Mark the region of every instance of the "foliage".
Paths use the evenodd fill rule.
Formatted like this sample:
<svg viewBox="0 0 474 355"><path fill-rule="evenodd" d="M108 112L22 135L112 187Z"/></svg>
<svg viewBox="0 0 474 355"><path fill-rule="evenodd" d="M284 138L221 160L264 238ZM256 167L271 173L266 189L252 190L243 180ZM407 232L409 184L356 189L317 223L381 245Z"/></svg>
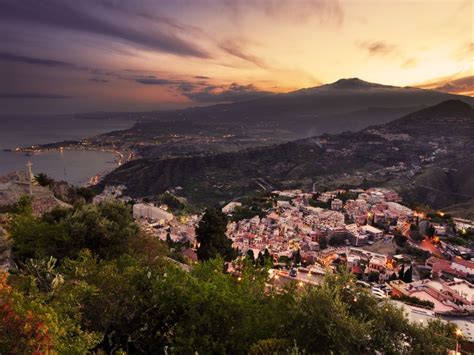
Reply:
<svg viewBox="0 0 474 355"><path fill-rule="evenodd" d="M404 249L404 251L406 254L414 256L417 260L423 261L423 262L431 256L431 254L429 251L416 247L417 246L406 245ZM397 253L399 253L398 249L397 248ZM400 253L402 253L402 250L400 250Z"/></svg>
<svg viewBox="0 0 474 355"><path fill-rule="evenodd" d="M312 198L308 200L309 205L313 207L317 207L326 209L330 209L330 202L324 202L317 200L313 198Z"/></svg>
<svg viewBox="0 0 474 355"><path fill-rule="evenodd" d="M371 271L368 276L368 281L371 282L377 282L379 281L380 273L377 271Z"/></svg>
<svg viewBox="0 0 474 355"><path fill-rule="evenodd" d="M469 241L464 239L465 238L459 237L449 237L445 240L449 243L455 244L457 245L464 246L469 245Z"/></svg>
<svg viewBox="0 0 474 355"><path fill-rule="evenodd" d="M220 256L229 261L234 259L236 255L236 251L232 247L232 241L226 236L227 222L228 221L226 215L214 208L207 208L196 229L196 239L199 244L197 251L197 255L200 260L208 260Z"/></svg>
<svg viewBox="0 0 474 355"><path fill-rule="evenodd" d="M271 208L275 197L268 193L260 193L254 195L250 197L246 197L241 199L242 206L237 206L233 212L231 219L234 221L239 221L245 219L250 219L256 216L263 217L266 215L266 211ZM282 197L278 197L278 199L282 199Z"/></svg>
<svg viewBox="0 0 474 355"><path fill-rule="evenodd" d="M88 203L92 202L93 199L96 194L95 193L92 189L85 187L80 187L76 189L76 194L80 197L84 198L84 200Z"/></svg>
<svg viewBox="0 0 474 355"><path fill-rule="evenodd" d="M329 239L329 240L328 244L331 246L340 246L345 244L346 237L347 236L338 234L333 236Z"/></svg>
<svg viewBox="0 0 474 355"><path fill-rule="evenodd" d="M51 350L52 346L52 341L50 332L48 328L44 323L42 315L32 313L31 308L37 305L30 305L22 299L19 296L13 289L6 284L6 275L2 275L0 282L0 353L42 353Z"/></svg>
<svg viewBox="0 0 474 355"><path fill-rule="evenodd" d="M432 238L435 234L435 229L433 225L431 224L429 224L426 229L426 233L428 236Z"/></svg>
<svg viewBox="0 0 474 355"><path fill-rule="evenodd" d="M419 231L420 230L416 229L410 231L410 237L416 242L421 242L423 240L423 236L422 235Z"/></svg>
<svg viewBox="0 0 474 355"><path fill-rule="evenodd" d="M319 244L320 250L322 250L326 249L328 245L326 237L322 236L323 237L319 238Z"/></svg>
<svg viewBox="0 0 474 355"><path fill-rule="evenodd" d="M266 212L259 207L257 206L237 206L232 214L232 220L234 221L238 221L246 219L250 219L256 216L263 217L266 215Z"/></svg>
<svg viewBox="0 0 474 355"><path fill-rule="evenodd" d="M249 352L250 355L257 355L278 354L287 354L291 344L287 339L265 339L258 341L250 347Z"/></svg>
<svg viewBox="0 0 474 355"><path fill-rule="evenodd" d="M41 186L46 187L52 185L54 182L54 180L44 173L40 173L36 175L35 174L34 178L37 183Z"/></svg>
<svg viewBox="0 0 474 355"><path fill-rule="evenodd" d="M83 331L74 320L58 312L57 308L45 305L41 297L28 297L6 283L7 275L3 274L0 278L0 353L11 354L41 354L54 352L68 354L81 354L86 352L98 343L99 338L98 334Z"/></svg>
<svg viewBox="0 0 474 355"><path fill-rule="evenodd" d="M124 205L112 203L95 206L82 206L69 210L56 210L40 218L35 218L27 213L16 215L10 228L13 233L19 269L0 290L0 307L7 303L13 311L14 320L0 326L0 353L31 353L35 351L71 354L92 352L109 353L191 354L197 352L201 354L318 353L350 354L359 353L409 353L412 347L416 353L441 353L455 343L452 325L432 323L426 326L409 323L402 311L389 303L379 302L367 290L357 286L353 277L345 271L327 274L319 286L296 286L291 283L282 287L273 286L266 267L269 251L262 252L256 266L244 259L233 264L238 271L235 275L224 271L225 259L233 252L228 239L223 240L227 220L219 211L208 209L198 230L201 246L201 260L189 270L165 257L170 253L166 244L138 231L130 216L130 211ZM33 330L41 334L24 333Z"/></svg>
<svg viewBox="0 0 474 355"><path fill-rule="evenodd" d="M412 282L412 277L413 267L411 264L410 267L404 271L403 280L405 283L409 283Z"/></svg>
<svg viewBox="0 0 474 355"><path fill-rule="evenodd" d="M32 200L31 196L27 195L25 195L20 197L20 198L17 202L12 205L8 206L4 206L0 211L1 212L8 212L14 214L31 214L32 212Z"/></svg>
<svg viewBox="0 0 474 355"><path fill-rule="evenodd" d="M58 209L41 217L35 217L28 213L17 214L10 223L9 228L13 241L13 250L15 257L21 260L28 258L39 258L52 256L58 259L75 256L83 249L89 249L102 258L112 258L127 252L130 248L131 241L138 233L138 227L133 221L129 207L122 203L109 201L96 205L82 205L70 210Z"/></svg>
<svg viewBox="0 0 474 355"><path fill-rule="evenodd" d="M395 242L398 246L405 246L407 243L407 237L403 235L400 231L397 230L393 233Z"/></svg>
<svg viewBox="0 0 474 355"><path fill-rule="evenodd" d="M410 304L415 305L422 306L426 308L433 309L434 307L434 303L428 300L422 300L416 297L403 295L395 295L391 297L393 298L392 299L401 301Z"/></svg>

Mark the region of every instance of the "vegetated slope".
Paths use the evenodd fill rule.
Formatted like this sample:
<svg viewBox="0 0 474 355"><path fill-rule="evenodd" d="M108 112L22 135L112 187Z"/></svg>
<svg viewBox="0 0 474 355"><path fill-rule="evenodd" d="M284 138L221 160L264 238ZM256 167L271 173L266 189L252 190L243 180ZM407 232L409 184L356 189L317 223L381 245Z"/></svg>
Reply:
<svg viewBox="0 0 474 355"><path fill-rule="evenodd" d="M381 185L393 187L398 190L413 202L426 202L438 208L468 202L472 193L472 158L474 154L474 111L471 106L461 101L450 100L405 116L393 122L370 127L360 132L348 132L332 135L324 135L273 146L211 156L167 159L144 159L130 162L111 173L104 180L104 184L124 183L128 188L128 193L133 196L146 196L160 193L167 189L179 186L183 187L182 194L195 203L206 203L238 197L256 190L295 187L311 188L314 183L318 187Z"/></svg>

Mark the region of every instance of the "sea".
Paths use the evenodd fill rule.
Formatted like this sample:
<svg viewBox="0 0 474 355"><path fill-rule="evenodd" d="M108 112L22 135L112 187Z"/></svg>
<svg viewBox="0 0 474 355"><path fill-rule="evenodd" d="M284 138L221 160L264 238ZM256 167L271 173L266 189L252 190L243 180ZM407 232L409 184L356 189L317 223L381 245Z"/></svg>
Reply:
<svg viewBox="0 0 474 355"><path fill-rule="evenodd" d="M117 165L116 157L113 153L96 151L71 150L40 152L28 156L23 152L9 152L4 150L39 144L50 143L68 140L77 140L112 131L126 129L132 126L134 122L129 120L115 120L77 118L72 115L61 115L49 116L35 115L21 116L17 115L13 116L1 115L0 120L0 176L13 171L27 170L27 163L31 160L33 174L44 173L52 177L56 180L64 180L79 187L87 184L92 176L111 170Z"/></svg>

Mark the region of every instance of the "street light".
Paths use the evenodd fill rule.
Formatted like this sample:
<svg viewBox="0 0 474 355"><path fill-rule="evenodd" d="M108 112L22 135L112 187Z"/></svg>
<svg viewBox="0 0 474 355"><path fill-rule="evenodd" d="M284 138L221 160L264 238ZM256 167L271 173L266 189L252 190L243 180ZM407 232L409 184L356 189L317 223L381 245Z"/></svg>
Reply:
<svg viewBox="0 0 474 355"><path fill-rule="evenodd" d="M456 335L456 347L455 349L457 355L459 348L459 338L462 337L462 330L459 328L457 328L455 333Z"/></svg>

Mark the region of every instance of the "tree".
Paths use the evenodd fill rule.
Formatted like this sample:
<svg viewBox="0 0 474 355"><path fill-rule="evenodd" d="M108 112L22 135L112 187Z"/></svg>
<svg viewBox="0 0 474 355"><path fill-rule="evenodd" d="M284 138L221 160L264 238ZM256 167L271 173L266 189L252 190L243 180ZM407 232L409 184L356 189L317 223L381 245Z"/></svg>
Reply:
<svg viewBox="0 0 474 355"><path fill-rule="evenodd" d="M95 195L96 195L92 189L85 187L80 187L76 189L76 194L84 199L87 203L91 203Z"/></svg>
<svg viewBox="0 0 474 355"><path fill-rule="evenodd" d="M410 267L405 271L403 276L403 280L405 283L409 283L412 282L412 275L413 267L411 264Z"/></svg>
<svg viewBox="0 0 474 355"><path fill-rule="evenodd" d="M399 230L396 230L393 235L394 235L394 239L397 245L398 245L402 247L407 243L407 237L402 234Z"/></svg>
<svg viewBox="0 0 474 355"><path fill-rule="evenodd" d="M344 235L338 234L333 236L329 239L329 240L328 244L331 246L340 246L345 244L346 236Z"/></svg>
<svg viewBox="0 0 474 355"><path fill-rule="evenodd" d="M393 281L398 280L398 276L396 272L393 272L390 276L389 281Z"/></svg>
<svg viewBox="0 0 474 355"><path fill-rule="evenodd" d="M83 249L88 249L101 258L112 258L128 252L132 242L139 234L139 227L133 220L129 206L117 201L108 201L97 205L82 205L69 210L55 210L50 214L46 214L41 217L35 217L30 214L23 214L15 216L10 224L9 228L13 241L13 248L14 256L19 259L48 257L52 256L59 260L68 257L74 257Z"/></svg>
<svg viewBox="0 0 474 355"><path fill-rule="evenodd" d="M293 253L293 261L294 265L300 265L301 263L301 258L302 260L301 256L300 249L297 249L297 251Z"/></svg>
<svg viewBox="0 0 474 355"><path fill-rule="evenodd" d="M426 230L426 234L431 238L435 235L435 229L433 225L431 224L429 224Z"/></svg>
<svg viewBox="0 0 474 355"><path fill-rule="evenodd" d="M232 242L226 235L227 223L228 221L227 216L220 211L214 208L207 208L196 229L196 239L199 244L197 251L198 260L207 260L221 256L227 261L234 260L236 253L232 246Z"/></svg>
<svg viewBox="0 0 474 355"><path fill-rule="evenodd" d="M273 258L268 249L266 248L265 247L264 253L265 261L265 265L270 265L268 266L273 267Z"/></svg>
<svg viewBox="0 0 474 355"><path fill-rule="evenodd" d="M263 251L260 251L257 257L256 264L260 266L265 266L265 257L264 253L261 252Z"/></svg>
<svg viewBox="0 0 474 355"><path fill-rule="evenodd" d="M253 263L255 263L255 259L253 251L250 249L249 249L246 254L247 259L249 260Z"/></svg>
<svg viewBox="0 0 474 355"><path fill-rule="evenodd" d="M35 174L34 178L37 183L41 186L46 187L52 185L54 182L54 180L44 173L40 173L36 175Z"/></svg>
<svg viewBox="0 0 474 355"><path fill-rule="evenodd" d="M418 231L420 230L415 229L410 231L410 235L413 240L417 242L420 242L423 238L420 232Z"/></svg>
<svg viewBox="0 0 474 355"><path fill-rule="evenodd" d="M404 267L403 263L400 267L398 275L398 279L400 280L404 280L404 276L405 270L404 271Z"/></svg>
<svg viewBox="0 0 474 355"><path fill-rule="evenodd" d="M327 241L326 237L323 236L319 238L319 244L320 250L323 250L327 248Z"/></svg>
<svg viewBox="0 0 474 355"><path fill-rule="evenodd" d="M256 355L277 354L285 354L289 353L288 351L291 347L291 342L287 339L263 339L265 340L260 340L251 346L249 350L249 355Z"/></svg>
<svg viewBox="0 0 474 355"><path fill-rule="evenodd" d="M379 280L380 273L377 271L371 271L368 276L368 281L371 282L378 282Z"/></svg>
<svg viewBox="0 0 474 355"><path fill-rule="evenodd" d="M172 242L171 236L171 232L169 228L167 231L166 238L166 243L169 245L167 246L171 246Z"/></svg>
<svg viewBox="0 0 474 355"><path fill-rule="evenodd" d="M25 196L21 196L19 200L12 207L10 212L17 215L30 215L32 212L32 198L31 196L23 195Z"/></svg>
<svg viewBox="0 0 474 355"><path fill-rule="evenodd" d="M0 354L41 354L45 353L76 354L86 353L99 342L100 337L97 333L81 331L76 314L72 318L56 307L45 304L43 298L36 293L32 295L23 294L7 283L7 275L3 274L0 279ZM71 304L66 308L71 309Z"/></svg>
<svg viewBox="0 0 474 355"><path fill-rule="evenodd" d="M225 354L265 353L269 351L299 353L397 353L438 354L453 346L455 334L451 326L437 322L426 325L411 324L400 309L388 302L377 300L369 291L358 286L352 275L341 269L334 273L328 272L320 284L302 286L291 283L283 288L276 288L275 279L270 280L266 269L248 262L240 263L238 276L224 271L224 261L216 251L217 258L199 262L187 271L165 257L169 252L165 243L133 230L121 206L103 205L89 208L83 206L66 211L57 211L41 218L20 220L13 218L17 233L29 230L23 223L36 225L32 227L39 238L22 238L22 247L30 252L36 259L18 263L18 269L9 278L8 286L0 281L0 353L33 353L37 351L63 354L104 353L163 353L166 348L177 354ZM55 228L69 238L73 235L78 238L66 240L73 250L85 245L90 246L57 260L49 257L47 253L70 252L59 249L61 235ZM215 217L207 217L200 228L213 236L225 234L225 225L216 229L215 218L221 220L218 213L211 212ZM264 261L269 257L269 251L261 251ZM125 234L134 237L122 245ZM103 250L106 246L111 250L108 255ZM131 229L125 233L117 228Z"/></svg>

